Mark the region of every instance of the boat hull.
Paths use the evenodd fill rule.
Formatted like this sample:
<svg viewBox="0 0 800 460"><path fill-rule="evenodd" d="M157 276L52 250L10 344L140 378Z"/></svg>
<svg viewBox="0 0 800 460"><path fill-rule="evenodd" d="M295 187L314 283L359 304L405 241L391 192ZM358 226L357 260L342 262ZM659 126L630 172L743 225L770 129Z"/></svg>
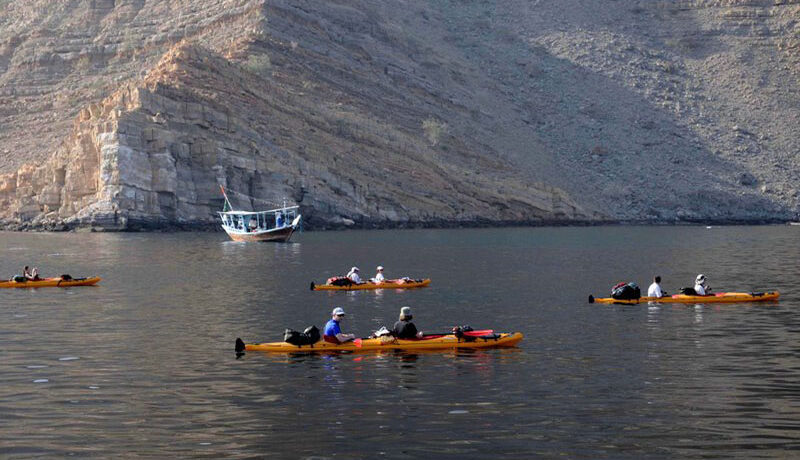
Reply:
<svg viewBox="0 0 800 460"><path fill-rule="evenodd" d="M772 291L761 293L738 293L734 292L722 293L706 296L688 295L678 294L671 296L659 298L651 297L641 297L640 299L626 300L622 300L610 298L594 298L590 295L590 303L613 304L635 304L652 302L659 303L740 303L770 301L777 301L779 297L779 291Z"/></svg>
<svg viewBox="0 0 800 460"><path fill-rule="evenodd" d="M287 353L343 352L364 352L432 350L471 349L506 347L516 346L523 338L522 332L498 334L484 337L478 337L466 339L460 339L451 334L429 339L415 340L389 339L385 338L363 339L359 348L353 341L341 344L336 344L320 341L315 344L298 346L283 342L252 344L244 345L244 351L253 351Z"/></svg>
<svg viewBox="0 0 800 460"><path fill-rule="evenodd" d="M394 280L381 283L370 283L356 284L347 286L321 285L317 285L312 282L311 289L314 290L340 290L344 291L361 290L392 289L404 289L424 287L429 285L431 281L430 279L424 279L418 282L414 281L410 282L400 283Z"/></svg>
<svg viewBox="0 0 800 460"><path fill-rule="evenodd" d="M94 277L74 279L66 281L59 277L57 278L46 278L35 281L31 280L21 282L11 281L6 281L0 282L0 288L30 288L53 287L89 286L97 283L102 279L99 277Z"/></svg>
<svg viewBox="0 0 800 460"><path fill-rule="evenodd" d="M269 231L257 232L251 232L243 233L226 231L230 238L235 241L246 242L288 242L294 232L294 227L289 226L283 228Z"/></svg>

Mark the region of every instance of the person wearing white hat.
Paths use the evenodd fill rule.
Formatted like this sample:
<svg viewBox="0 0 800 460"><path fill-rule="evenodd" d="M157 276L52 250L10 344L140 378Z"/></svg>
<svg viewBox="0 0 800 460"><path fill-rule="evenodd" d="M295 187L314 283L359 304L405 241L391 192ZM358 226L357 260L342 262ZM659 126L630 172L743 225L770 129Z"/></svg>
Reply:
<svg viewBox="0 0 800 460"><path fill-rule="evenodd" d="M328 342L337 344L347 342L355 339L355 335L351 334L345 334L341 332L340 324L339 324L346 314L344 310L340 307L335 307L332 312L332 319L328 321L324 329L323 335L323 339Z"/></svg>
<svg viewBox="0 0 800 460"><path fill-rule="evenodd" d="M357 266L353 266L346 276L349 279L354 283L357 284L362 284L362 281L359 274L359 270Z"/></svg>
<svg viewBox="0 0 800 460"><path fill-rule="evenodd" d="M711 294L711 287L707 284L707 280L703 274L699 274L696 278L694 289L697 295L703 296Z"/></svg>
<svg viewBox="0 0 800 460"><path fill-rule="evenodd" d="M417 330L416 326L411 321L413 317L410 307L405 306L401 308L401 310L398 321L394 325L392 333L397 339L411 339L422 338L423 334L422 332Z"/></svg>
<svg viewBox="0 0 800 460"><path fill-rule="evenodd" d="M382 266L378 266L377 268L377 272L374 278L371 279L372 282L376 284L382 283L386 280L383 274L384 267Z"/></svg>

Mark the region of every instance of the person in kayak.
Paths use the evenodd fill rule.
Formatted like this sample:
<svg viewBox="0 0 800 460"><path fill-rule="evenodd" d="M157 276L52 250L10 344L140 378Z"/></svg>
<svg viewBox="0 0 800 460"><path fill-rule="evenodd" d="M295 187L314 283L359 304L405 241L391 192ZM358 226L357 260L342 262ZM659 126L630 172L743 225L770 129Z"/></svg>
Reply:
<svg viewBox="0 0 800 460"><path fill-rule="evenodd" d="M33 279L33 275L31 273L29 266L25 266L23 271L23 275L26 279L31 280Z"/></svg>
<svg viewBox="0 0 800 460"><path fill-rule="evenodd" d="M33 268L30 273L30 279L36 281L40 280L41 279L39 276L37 267L33 267Z"/></svg>
<svg viewBox="0 0 800 460"><path fill-rule="evenodd" d="M401 309L398 321L394 325L392 335L399 339L415 339L422 338L423 334L422 332L417 330L416 326L411 321L413 317L410 307L404 305Z"/></svg>
<svg viewBox="0 0 800 460"><path fill-rule="evenodd" d="M326 342L337 344L343 343L354 340L355 336L352 334L345 334L341 332L340 321L344 318L345 314L344 310L340 307L335 307L332 312L332 319L328 321L324 329L323 338Z"/></svg>
<svg viewBox="0 0 800 460"><path fill-rule="evenodd" d="M359 270L358 267L353 266L346 276L349 279L354 283L357 284L362 284L362 281L359 274Z"/></svg>
<svg viewBox="0 0 800 460"><path fill-rule="evenodd" d="M376 274L371 280L373 283L378 284L382 283L386 280L383 274L384 267L382 266L378 266L376 270L378 270Z"/></svg>
<svg viewBox="0 0 800 460"><path fill-rule="evenodd" d="M707 295L711 295L711 287L709 286L705 277L703 274L698 274L696 278L696 282L694 288L697 295L702 296Z"/></svg>
<svg viewBox="0 0 800 460"><path fill-rule="evenodd" d="M650 297L660 298L665 296L666 294L662 289L660 285L661 280L661 276L654 276L654 282L649 286L647 296Z"/></svg>

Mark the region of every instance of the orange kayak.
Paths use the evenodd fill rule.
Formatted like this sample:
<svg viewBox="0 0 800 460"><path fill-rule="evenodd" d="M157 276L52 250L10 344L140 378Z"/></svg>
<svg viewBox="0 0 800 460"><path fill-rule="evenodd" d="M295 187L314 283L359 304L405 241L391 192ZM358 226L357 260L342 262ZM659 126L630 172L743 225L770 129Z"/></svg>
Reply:
<svg viewBox="0 0 800 460"><path fill-rule="evenodd" d="M769 301L776 301L779 297L779 292L775 291L770 292L756 293L730 292L720 293L704 296L678 294L659 298L653 297L642 297L638 299L626 300L607 298L595 298L589 295L589 303L616 304L635 304L652 302L663 303L739 303Z"/></svg>
<svg viewBox="0 0 800 460"><path fill-rule="evenodd" d="M284 342L260 343L245 344L240 338L236 340L236 350L238 354L244 351L254 351L287 353L330 352L368 352L402 350L406 351L423 350L436 350L478 348L512 347L517 345L523 338L523 334L519 332L513 333L502 333L476 337L460 338L452 334L445 334L419 340L407 340L390 337L363 339L358 343L350 342L339 344L333 344L322 340L312 345L295 345Z"/></svg>
<svg viewBox="0 0 800 460"><path fill-rule="evenodd" d="M101 281L101 277L75 278L65 280L60 277L54 277L52 278L43 278L38 280L16 281L13 280L0 282L0 288L29 288L54 287L91 286Z"/></svg>
<svg viewBox="0 0 800 460"><path fill-rule="evenodd" d="M324 284L322 285L317 285L311 281L310 290L342 290L346 291L355 290L395 289L403 289L423 287L427 286L431 283L430 279L415 280L405 281L401 279L397 280L387 280L381 283L376 283L368 282L360 284L356 284L340 286Z"/></svg>

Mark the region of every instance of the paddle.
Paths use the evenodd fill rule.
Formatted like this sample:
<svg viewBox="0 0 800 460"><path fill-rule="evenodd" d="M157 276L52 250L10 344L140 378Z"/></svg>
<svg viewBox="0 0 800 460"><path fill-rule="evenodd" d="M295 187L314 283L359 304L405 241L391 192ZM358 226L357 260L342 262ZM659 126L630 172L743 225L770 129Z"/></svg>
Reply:
<svg viewBox="0 0 800 460"><path fill-rule="evenodd" d="M492 329L485 329L487 330L482 330L464 331L463 334L467 336L480 336L492 334L495 331ZM452 331L447 332L437 333L425 333L422 337L429 336L453 335Z"/></svg>

